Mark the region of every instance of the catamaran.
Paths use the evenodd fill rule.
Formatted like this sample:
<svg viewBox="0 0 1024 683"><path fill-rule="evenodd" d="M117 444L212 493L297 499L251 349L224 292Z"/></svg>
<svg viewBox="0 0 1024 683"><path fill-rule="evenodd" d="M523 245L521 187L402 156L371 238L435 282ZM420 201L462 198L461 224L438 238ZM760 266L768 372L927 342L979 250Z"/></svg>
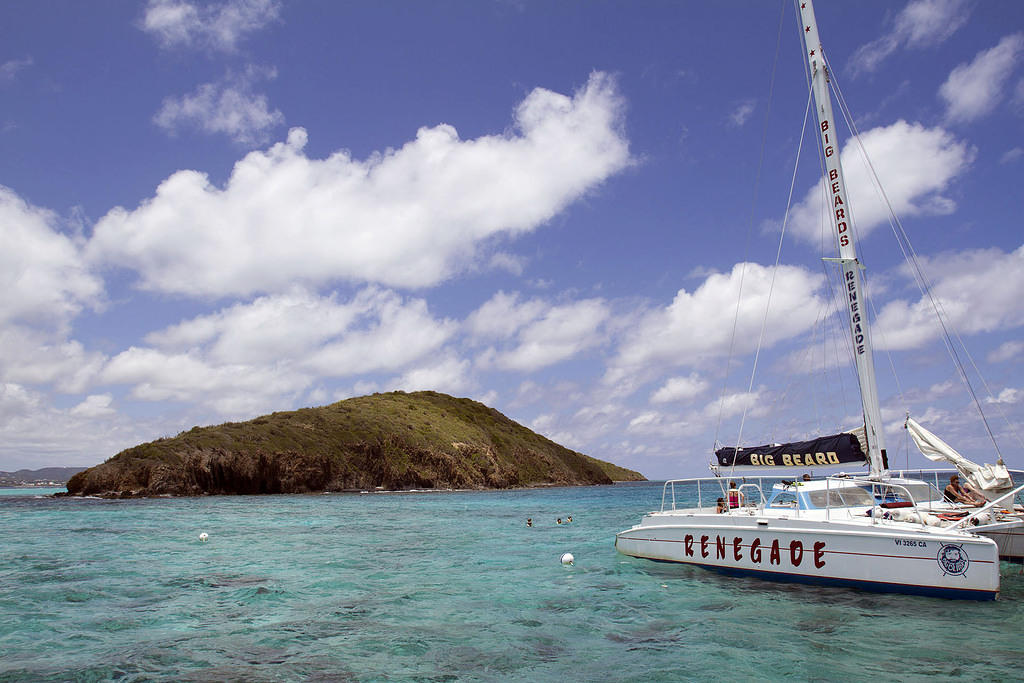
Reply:
<svg viewBox="0 0 1024 683"><path fill-rule="evenodd" d="M832 211L831 220L839 256L828 259L840 267L844 306L852 341L864 420L864 428L801 442L717 449L712 467L716 474L755 470L777 474L811 469L868 467L866 476L838 475L822 479L782 481L745 477L740 487L726 491L722 476L665 482L660 510L645 514L640 523L617 534L615 544L619 552L639 558L694 565L733 575L751 575L772 580L853 587L870 590L990 601L998 596L1000 550L994 535L1013 527L1013 499L1024 487L1003 489L983 508L967 511L952 507L935 488L921 481L894 477L889 470L861 274L862 267L857 257L829 87L829 70L820 41L811 0L800 0L799 9L824 166L825 185ZM992 538L977 532L987 528Z"/></svg>

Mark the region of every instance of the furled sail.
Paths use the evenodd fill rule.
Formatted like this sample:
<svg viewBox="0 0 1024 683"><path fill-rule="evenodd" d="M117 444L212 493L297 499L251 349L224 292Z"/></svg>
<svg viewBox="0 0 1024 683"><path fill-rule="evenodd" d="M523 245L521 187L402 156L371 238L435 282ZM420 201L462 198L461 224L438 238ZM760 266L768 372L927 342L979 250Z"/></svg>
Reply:
<svg viewBox="0 0 1024 683"><path fill-rule="evenodd" d="M830 467L859 467L867 464L867 457L856 435L849 431L806 441L783 444L772 444L747 448L725 447L718 449L715 453L719 467L742 469L777 470L799 468L804 470L812 468L816 469Z"/></svg>
<svg viewBox="0 0 1024 683"><path fill-rule="evenodd" d="M959 472L967 479L970 484L986 495L1009 490L1013 485L1012 478L1003 464L979 465L964 457L941 439L908 416L906 422L906 427L923 455L933 461L944 461L954 464Z"/></svg>

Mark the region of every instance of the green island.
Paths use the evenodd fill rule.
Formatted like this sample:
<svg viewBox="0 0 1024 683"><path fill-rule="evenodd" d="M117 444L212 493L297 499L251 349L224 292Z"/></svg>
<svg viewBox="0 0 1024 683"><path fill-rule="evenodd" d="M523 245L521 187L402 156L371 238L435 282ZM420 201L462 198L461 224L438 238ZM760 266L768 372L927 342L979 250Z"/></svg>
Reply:
<svg viewBox="0 0 1024 683"><path fill-rule="evenodd" d="M382 393L349 399L325 406L271 414L247 421L193 428L172 438L164 438L128 448L102 463L76 474L67 482L68 494L116 497L222 494L260 494L425 489L501 489L521 487L588 485L645 480L641 474L563 447L517 423L482 403L431 391Z"/></svg>

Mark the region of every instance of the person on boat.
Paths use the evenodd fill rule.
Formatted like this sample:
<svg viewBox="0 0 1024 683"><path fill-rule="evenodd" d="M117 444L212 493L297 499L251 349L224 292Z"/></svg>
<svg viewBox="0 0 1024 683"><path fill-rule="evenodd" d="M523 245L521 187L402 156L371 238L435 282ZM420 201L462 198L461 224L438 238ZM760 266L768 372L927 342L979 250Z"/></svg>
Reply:
<svg viewBox="0 0 1024 683"><path fill-rule="evenodd" d="M717 501L716 513L724 513L728 511L728 508L725 502L725 498L719 497Z"/></svg>
<svg viewBox="0 0 1024 683"><path fill-rule="evenodd" d="M727 492L729 508L739 508L743 503L744 495L737 489L735 481L730 481L730 487Z"/></svg>
<svg viewBox="0 0 1024 683"><path fill-rule="evenodd" d="M959 503L976 507L984 504L984 499L974 493L970 490L960 485L958 475L951 475L950 482L944 490L944 495L950 502Z"/></svg>

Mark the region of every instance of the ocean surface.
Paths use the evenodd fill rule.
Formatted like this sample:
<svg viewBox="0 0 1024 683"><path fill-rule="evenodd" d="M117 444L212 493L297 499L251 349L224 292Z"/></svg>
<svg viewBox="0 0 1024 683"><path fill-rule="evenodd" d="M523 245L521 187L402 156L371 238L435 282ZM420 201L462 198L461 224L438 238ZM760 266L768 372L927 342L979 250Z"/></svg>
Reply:
<svg viewBox="0 0 1024 683"><path fill-rule="evenodd" d="M1001 600L993 603L973 603L728 578L698 569L628 558L614 551L614 535L660 505L661 485L647 484L489 492L347 494L123 500L50 498L38 490L0 490L0 681L533 681L902 680L1020 680L1024 675L1024 578L1018 568L1004 563ZM576 557L572 567L559 563L565 551Z"/></svg>

